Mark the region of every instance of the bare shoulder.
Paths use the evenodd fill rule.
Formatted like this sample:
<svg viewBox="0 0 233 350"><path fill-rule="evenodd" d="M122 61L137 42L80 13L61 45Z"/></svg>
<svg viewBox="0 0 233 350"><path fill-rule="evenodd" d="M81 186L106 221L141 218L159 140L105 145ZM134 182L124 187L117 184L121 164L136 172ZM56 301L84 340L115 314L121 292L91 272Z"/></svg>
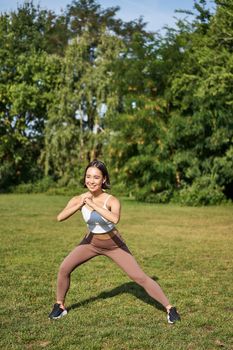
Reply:
<svg viewBox="0 0 233 350"><path fill-rule="evenodd" d="M115 205L116 205L120 206L120 202L118 198L112 195L109 197L109 204L110 206Z"/></svg>

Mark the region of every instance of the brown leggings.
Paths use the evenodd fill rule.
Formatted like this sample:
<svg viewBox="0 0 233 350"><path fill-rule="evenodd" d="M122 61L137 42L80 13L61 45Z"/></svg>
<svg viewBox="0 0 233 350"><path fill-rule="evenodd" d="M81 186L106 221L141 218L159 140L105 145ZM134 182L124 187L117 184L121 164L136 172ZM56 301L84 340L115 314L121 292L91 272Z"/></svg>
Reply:
<svg viewBox="0 0 233 350"><path fill-rule="evenodd" d="M115 233L110 239L99 239L98 236L91 233L87 234L86 236L74 250L65 258L60 267L58 275L57 286L57 301L64 303L66 295L70 285L70 275L73 270L82 264L96 256L100 255L104 255L112 259L133 281L142 286L151 297L161 303L165 307L169 305L169 301L163 292L161 288L155 281L145 274L138 264L121 237L117 230Z"/></svg>

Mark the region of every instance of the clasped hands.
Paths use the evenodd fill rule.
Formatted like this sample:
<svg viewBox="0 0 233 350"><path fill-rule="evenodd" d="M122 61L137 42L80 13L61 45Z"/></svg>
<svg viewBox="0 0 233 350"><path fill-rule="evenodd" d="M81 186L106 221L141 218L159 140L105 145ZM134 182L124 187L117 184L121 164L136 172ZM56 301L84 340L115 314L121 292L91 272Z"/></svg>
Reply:
<svg viewBox="0 0 233 350"><path fill-rule="evenodd" d="M88 206L94 209L95 202L94 204L93 200L93 196L89 195L86 195L83 199L83 205L87 204Z"/></svg>

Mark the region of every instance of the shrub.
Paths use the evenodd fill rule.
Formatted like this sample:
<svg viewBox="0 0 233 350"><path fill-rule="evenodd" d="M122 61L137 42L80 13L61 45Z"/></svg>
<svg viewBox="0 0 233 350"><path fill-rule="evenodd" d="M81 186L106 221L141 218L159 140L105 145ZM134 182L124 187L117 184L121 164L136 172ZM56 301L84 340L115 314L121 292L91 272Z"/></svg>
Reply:
<svg viewBox="0 0 233 350"><path fill-rule="evenodd" d="M156 193L152 191L151 190L150 186L136 190L135 193L135 198L136 200L145 202L150 203L168 203L170 200L172 196L172 191L173 190L169 189L159 192Z"/></svg>
<svg viewBox="0 0 233 350"><path fill-rule="evenodd" d="M43 193L48 191L50 189L48 188L54 187L57 185L51 177L45 177L39 180L34 183L23 183L16 186L10 188L10 192L19 193Z"/></svg>
<svg viewBox="0 0 233 350"><path fill-rule="evenodd" d="M171 202L177 202L184 205L193 206L208 205L212 205L219 204L226 201L225 197L223 193L223 188L216 184L215 180L209 175L205 175L195 180L192 185L188 186L187 185L183 185L180 190L175 192Z"/></svg>

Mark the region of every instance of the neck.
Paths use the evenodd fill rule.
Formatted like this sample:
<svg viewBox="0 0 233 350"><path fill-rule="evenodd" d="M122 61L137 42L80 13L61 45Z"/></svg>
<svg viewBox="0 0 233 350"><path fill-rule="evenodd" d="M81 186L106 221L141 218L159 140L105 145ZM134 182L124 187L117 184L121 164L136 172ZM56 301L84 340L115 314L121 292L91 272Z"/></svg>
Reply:
<svg viewBox="0 0 233 350"><path fill-rule="evenodd" d="M97 192L92 192L90 191L93 197L95 197L95 198L100 196L103 192L102 188L101 190L95 191Z"/></svg>

